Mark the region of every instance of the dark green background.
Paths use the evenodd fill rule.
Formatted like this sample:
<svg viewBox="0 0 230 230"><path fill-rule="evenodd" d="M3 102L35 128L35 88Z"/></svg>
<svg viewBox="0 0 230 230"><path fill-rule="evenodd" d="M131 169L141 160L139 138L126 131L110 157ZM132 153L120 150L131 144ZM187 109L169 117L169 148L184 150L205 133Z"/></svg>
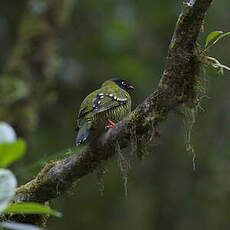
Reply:
<svg viewBox="0 0 230 230"><path fill-rule="evenodd" d="M206 75L207 81L207 92L208 98L204 98L202 105L204 110L199 113L192 134L192 142L195 148L197 170L193 171L191 153L186 152L183 123L181 117L174 113L170 114L169 119L160 127L161 137L156 147L152 147L148 157L142 163L133 157L128 183L128 198L125 198L122 178L115 159L109 162L106 167L108 172L105 177L105 185L104 196L100 196L99 188L97 184L96 175L90 175L84 178L64 196L52 202L52 207L63 212L64 217L60 219L50 218L48 229L53 230L95 230L99 229L120 230L130 229L135 230L167 230L195 230L213 229L224 230L229 229L230 225L230 124L230 72L225 72L224 76L217 75L214 71L208 70ZM182 1L174 0L132 0L80 0L73 4L73 9L69 22L57 35L57 40L59 47L60 66L54 87L57 94L57 100L40 111L37 126L25 137L29 143L29 149L25 158L14 167L19 179L22 183L33 177L39 169L37 165L42 159L73 146L75 117L80 103L88 93L100 86L103 81L115 75L128 79L136 88L133 94L133 109L139 103L157 86L163 70L168 47L176 21L182 6ZM28 1L0 0L0 66L2 70L10 53L17 42L17 33L21 18L27 9ZM215 30L230 31L230 0L215 0L209 11L204 25L205 31L201 34L200 45L204 45L204 40L208 33ZM230 38L225 38L211 50L210 55L219 58L225 65L230 65ZM34 5L41 1L33 1Z"/></svg>

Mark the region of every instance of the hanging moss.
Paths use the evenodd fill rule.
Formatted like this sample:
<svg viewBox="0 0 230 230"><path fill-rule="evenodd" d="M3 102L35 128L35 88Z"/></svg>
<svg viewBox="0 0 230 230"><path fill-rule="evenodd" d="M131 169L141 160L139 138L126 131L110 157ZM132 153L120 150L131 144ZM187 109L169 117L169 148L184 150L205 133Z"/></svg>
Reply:
<svg viewBox="0 0 230 230"><path fill-rule="evenodd" d="M120 146L118 142L117 142L115 147L116 149L117 158L118 164L119 169L120 169L123 181L125 197L129 196L128 195L128 175L130 168L130 162L123 154L120 148Z"/></svg>
<svg viewBox="0 0 230 230"><path fill-rule="evenodd" d="M205 74L205 66L200 61L199 67L199 71L196 76L195 74L194 80L195 78L194 90L194 94L193 98L188 102L190 103L184 103L181 107L181 111L183 115L183 119L185 134L185 141L186 151L191 153L192 155L193 169L195 172L196 168L196 161L195 163L196 157L196 153L191 139L192 131L194 125L196 121L196 116L199 111L199 110L203 110L202 105L201 107L202 100L206 97L207 97L206 93L207 85L207 80ZM202 60L202 56L199 56L199 60Z"/></svg>
<svg viewBox="0 0 230 230"><path fill-rule="evenodd" d="M137 137L136 131L136 127L134 124L134 126L130 128L130 139L131 155L134 156L137 152L137 140L138 142Z"/></svg>
<svg viewBox="0 0 230 230"><path fill-rule="evenodd" d="M97 183L99 190L101 196L104 196L104 192L105 188L104 183L104 176L105 176L107 171L103 162L100 162L100 163L96 170L97 182Z"/></svg>

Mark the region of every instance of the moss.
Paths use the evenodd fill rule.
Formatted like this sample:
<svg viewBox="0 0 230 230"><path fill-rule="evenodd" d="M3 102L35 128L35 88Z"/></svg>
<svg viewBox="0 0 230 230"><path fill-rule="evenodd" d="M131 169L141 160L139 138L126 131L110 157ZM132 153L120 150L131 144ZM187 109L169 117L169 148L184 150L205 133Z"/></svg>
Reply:
<svg viewBox="0 0 230 230"><path fill-rule="evenodd" d="M155 146L159 144L159 139L160 135L157 124L155 122L151 122L150 125L150 127L146 133L139 138L138 139L138 148L137 155L140 160L144 160L149 154L154 152L154 150Z"/></svg>
<svg viewBox="0 0 230 230"><path fill-rule="evenodd" d="M130 138L131 154L132 156L136 154L137 150L137 139L136 126L134 125L130 128L129 132L130 134Z"/></svg>
<svg viewBox="0 0 230 230"><path fill-rule="evenodd" d="M37 176L37 180L39 180L46 176L47 173L50 169L59 164L62 163L62 162L58 160L59 161L53 161L45 165L45 167L41 170Z"/></svg>
<svg viewBox="0 0 230 230"><path fill-rule="evenodd" d="M102 196L104 195L105 186L104 188L104 176L105 176L107 171L103 162L100 162L99 166L96 169L97 183L101 197Z"/></svg>
<svg viewBox="0 0 230 230"><path fill-rule="evenodd" d="M203 109L201 105L203 98L207 97L206 92L207 86L207 82L205 74L202 73L202 70L204 70L204 67L201 60L202 60L202 53L198 58L199 62L197 64L197 71L195 77L194 75L193 96L188 101L181 106L181 110L183 115L183 119L185 134L185 141L186 151L190 152L192 155L193 169L195 172L196 166L195 162L196 156L195 150L192 144L191 138L192 132L193 127L196 121L196 117L199 110Z"/></svg>
<svg viewBox="0 0 230 230"><path fill-rule="evenodd" d="M48 171L56 165L60 164L61 161L53 161L53 162L46 164L44 168L40 171L36 178L31 181L28 183L17 188L16 193L17 194L23 194L21 195L25 197L24 198L20 197L18 199L21 200L28 200L26 199L27 193L30 197L32 192L33 193L34 190L35 192L40 185L40 181L43 181L46 176ZM15 201L17 202L17 198L17 196Z"/></svg>
<svg viewBox="0 0 230 230"><path fill-rule="evenodd" d="M196 168L195 160L196 158L196 154L194 148L192 144L191 137L192 130L195 123L196 113L195 109L194 108L190 108L185 105L184 104L182 111L183 111L184 119L183 119L185 134L185 143L186 151L191 153L192 155L193 169L195 172Z"/></svg>
<svg viewBox="0 0 230 230"><path fill-rule="evenodd" d="M116 149L118 164L119 169L120 169L123 181L124 187L124 189L125 197L129 196L128 195L128 174L130 167L130 162L123 154L121 150L118 142L117 142L115 147Z"/></svg>

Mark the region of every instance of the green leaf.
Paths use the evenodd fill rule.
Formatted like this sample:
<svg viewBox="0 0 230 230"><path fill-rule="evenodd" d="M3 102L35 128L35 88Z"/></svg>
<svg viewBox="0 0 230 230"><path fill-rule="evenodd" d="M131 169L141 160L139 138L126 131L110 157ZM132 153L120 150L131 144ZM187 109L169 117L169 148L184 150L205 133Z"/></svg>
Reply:
<svg viewBox="0 0 230 230"><path fill-rule="evenodd" d="M14 222L1 222L0 225L0 227L7 229L14 230L41 230L40 228L33 225L27 224L18 223Z"/></svg>
<svg viewBox="0 0 230 230"><path fill-rule="evenodd" d="M217 42L226 36L230 35L230 32L227 32L223 34L218 37L217 38L213 43L212 45L216 44Z"/></svg>
<svg viewBox="0 0 230 230"><path fill-rule="evenodd" d="M12 198L14 197L17 184L16 178L15 177L11 171L6 169L0 169L0 213L4 211L4 210L8 205Z"/></svg>
<svg viewBox="0 0 230 230"><path fill-rule="evenodd" d="M17 160L21 157L22 157L25 152L26 148L26 143L24 140L20 139L18 139L18 140L12 143L0 143L0 167L6 167L10 164Z"/></svg>
<svg viewBox="0 0 230 230"><path fill-rule="evenodd" d="M61 217L62 215L61 213L51 209L48 207L44 206L40 204L34 203L27 202L23 203L17 203L9 205L4 211L4 213L8 213L27 214L45 214L52 215L57 217Z"/></svg>
<svg viewBox="0 0 230 230"><path fill-rule="evenodd" d="M221 31L214 31L212 32L208 35L206 39L205 48L207 47L212 40L221 34L223 34L223 32Z"/></svg>

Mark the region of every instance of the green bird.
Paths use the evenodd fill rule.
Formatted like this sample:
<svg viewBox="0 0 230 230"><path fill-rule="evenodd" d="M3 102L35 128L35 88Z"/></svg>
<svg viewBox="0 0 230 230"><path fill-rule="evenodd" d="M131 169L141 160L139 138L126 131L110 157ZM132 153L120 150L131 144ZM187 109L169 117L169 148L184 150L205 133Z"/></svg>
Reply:
<svg viewBox="0 0 230 230"><path fill-rule="evenodd" d="M134 86L129 85L127 81L118 78L114 78L104 82L99 89L95 90L86 97L81 104L80 109L78 115L77 123L77 127L78 133L75 141L76 145L78 145L86 141L91 136L96 136L101 134L105 129L112 128L116 125L116 123L125 117L131 110L131 98L128 91L134 89Z"/></svg>

